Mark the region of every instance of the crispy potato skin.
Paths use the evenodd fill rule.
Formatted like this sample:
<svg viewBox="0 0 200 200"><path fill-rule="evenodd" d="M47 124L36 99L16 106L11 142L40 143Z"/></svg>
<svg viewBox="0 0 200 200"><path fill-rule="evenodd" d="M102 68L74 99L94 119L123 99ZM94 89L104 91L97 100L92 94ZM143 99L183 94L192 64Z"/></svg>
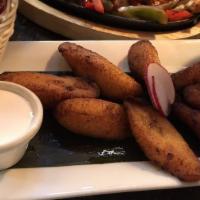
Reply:
<svg viewBox="0 0 200 200"><path fill-rule="evenodd" d="M193 109L188 106L182 102L180 101L178 101L174 103L173 108L173 115L174 115L181 121L194 131L194 132L200 139L200 111L195 109Z"/></svg>
<svg viewBox="0 0 200 200"><path fill-rule="evenodd" d="M92 80L97 83L100 88L102 94L106 97L116 100L122 100L130 96L137 96L142 94L142 89L140 85L132 78L126 74L119 68L113 64L103 57L96 53L82 47L78 45L71 43L65 42L59 46L59 50L62 54L70 66L73 72L77 75Z"/></svg>
<svg viewBox="0 0 200 200"><path fill-rule="evenodd" d="M200 62L198 63L197 63L183 70L176 73L172 74L172 78L174 85L177 91L178 90L179 90L189 85L190 85L200 82Z"/></svg>
<svg viewBox="0 0 200 200"><path fill-rule="evenodd" d="M151 63L160 63L159 56L158 58L158 53L154 46L149 41L145 40L141 40L141 41L134 43L130 48L128 54L128 61L131 72L135 75L141 80L144 80L146 68Z"/></svg>
<svg viewBox="0 0 200 200"><path fill-rule="evenodd" d="M96 84L94 83L90 83L90 84L84 80L80 78L71 77L69 76L61 77L53 75L37 73L27 72L12 72L8 73L5 73L0 75L0 80L3 81L7 81L16 83L21 85L29 89L35 93L40 99L42 103L45 108L50 108L55 106L56 104L65 99L71 98L82 97L95 98L99 96L99 90Z"/></svg>
<svg viewBox="0 0 200 200"><path fill-rule="evenodd" d="M184 100L191 106L194 108L199 109L200 109L200 83L197 84L188 86L183 90L183 92Z"/></svg>
<svg viewBox="0 0 200 200"><path fill-rule="evenodd" d="M127 110L129 121L130 127L133 135L138 143L141 147L144 152L149 159L168 171L181 179L185 181L196 181L200 179L200 163L198 159L194 154L182 137L176 130L168 121L166 118L162 117L159 113L149 106L139 103L135 101L129 101L124 103Z"/></svg>
<svg viewBox="0 0 200 200"><path fill-rule="evenodd" d="M62 126L71 131L75 133L83 135L92 137L105 139L112 140L112 139L117 140L126 138L130 133L126 115L123 107L119 104L114 103L98 99L80 98L72 99L66 100L62 102L56 107L55 112L55 116L57 120Z"/></svg>

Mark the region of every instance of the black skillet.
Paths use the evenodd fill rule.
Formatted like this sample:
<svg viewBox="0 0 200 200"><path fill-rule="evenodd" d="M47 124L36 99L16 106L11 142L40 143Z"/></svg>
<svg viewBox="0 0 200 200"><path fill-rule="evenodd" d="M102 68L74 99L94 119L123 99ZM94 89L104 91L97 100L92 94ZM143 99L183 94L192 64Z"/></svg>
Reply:
<svg viewBox="0 0 200 200"><path fill-rule="evenodd" d="M119 16L107 13L103 14L103 15L85 8L80 5L79 5L74 2L74 3L67 0L40 0L43 2L55 8L68 13L87 19L110 26L124 28L133 30L148 31L154 31L158 32L167 31L172 31L184 29L193 26L198 23L200 19L200 15L197 15L190 19L181 21L173 22L168 22L170 23L164 25L148 21L132 19Z"/></svg>

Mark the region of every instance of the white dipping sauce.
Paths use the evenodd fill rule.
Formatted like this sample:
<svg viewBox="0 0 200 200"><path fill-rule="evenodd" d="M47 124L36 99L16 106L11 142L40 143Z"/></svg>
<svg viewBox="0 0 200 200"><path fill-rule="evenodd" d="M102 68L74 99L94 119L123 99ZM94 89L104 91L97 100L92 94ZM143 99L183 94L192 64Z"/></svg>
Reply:
<svg viewBox="0 0 200 200"><path fill-rule="evenodd" d="M28 128L30 127L33 116L32 110L29 104L26 99L15 93L3 90L0 90L0 145L5 143L10 142L16 139L22 135L24 135Z"/></svg>

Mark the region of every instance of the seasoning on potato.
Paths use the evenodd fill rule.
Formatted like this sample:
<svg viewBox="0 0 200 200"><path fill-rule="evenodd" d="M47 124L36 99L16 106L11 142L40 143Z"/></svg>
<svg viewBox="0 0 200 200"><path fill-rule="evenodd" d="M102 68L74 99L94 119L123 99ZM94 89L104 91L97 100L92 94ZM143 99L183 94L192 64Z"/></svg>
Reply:
<svg viewBox="0 0 200 200"><path fill-rule="evenodd" d="M173 82L176 89L177 90L179 90L189 85L190 85L200 82L200 62L198 63L197 63L183 70L173 74L172 75Z"/></svg>
<svg viewBox="0 0 200 200"><path fill-rule="evenodd" d="M130 127L133 135L140 146L146 155L149 159L168 171L174 175L185 181L195 181L200 180L200 163L198 159L189 147L182 137L173 126L169 123L167 119L162 116L150 106L144 104L137 101L129 101L124 103L127 110Z"/></svg>
<svg viewBox="0 0 200 200"><path fill-rule="evenodd" d="M80 78L71 77L69 76L61 77L53 75L47 74L36 73L28 72L12 72L8 73L4 73L0 75L0 80L3 81L7 81L16 83L28 88L32 91L38 96L42 103L45 108L49 108L53 107L62 100L71 98L82 97L95 98L99 96L99 90L96 84L95 83L87 82L87 81Z"/></svg>
<svg viewBox="0 0 200 200"><path fill-rule="evenodd" d="M112 140L112 139L116 140L123 139L130 135L130 133L127 118L125 112L123 108L120 104L110 102L98 99L80 98L75 99L69 99L62 102L56 107L55 112L55 116L57 120L62 126L71 131L77 134L98 138Z"/></svg>
<svg viewBox="0 0 200 200"><path fill-rule="evenodd" d="M200 83L192 85L190 85L186 87L183 91L184 101L185 101L192 107L198 109L200 109Z"/></svg>
<svg viewBox="0 0 200 200"><path fill-rule="evenodd" d="M159 64L160 62L156 48L152 45L150 41L145 40L141 40L141 41L134 43L130 48L128 54L128 61L131 72L135 75L141 80L144 80L145 76L146 69L149 64L153 63L157 63Z"/></svg>
<svg viewBox="0 0 200 200"><path fill-rule="evenodd" d="M181 101L177 101L173 106L173 113L177 118L191 129L197 136L200 140L200 110L195 109L191 108L182 102Z"/></svg>
<svg viewBox="0 0 200 200"><path fill-rule="evenodd" d="M139 83L136 82L133 78L129 76L125 73L119 68L110 62L105 58L96 53L82 47L78 45L71 43L65 42L59 46L59 50L62 54L75 74L82 77L87 78L97 83L100 88L102 94L106 97L116 100L122 100L128 97L134 96L138 96L142 94L142 88Z"/></svg>

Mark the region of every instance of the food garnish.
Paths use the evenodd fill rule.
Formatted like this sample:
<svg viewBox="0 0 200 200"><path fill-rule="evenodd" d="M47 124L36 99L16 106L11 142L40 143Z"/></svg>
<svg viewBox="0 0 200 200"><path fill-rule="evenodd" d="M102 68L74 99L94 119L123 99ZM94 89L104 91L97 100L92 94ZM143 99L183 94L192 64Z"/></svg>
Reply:
<svg viewBox="0 0 200 200"><path fill-rule="evenodd" d="M141 41L137 42L130 47L128 55L128 61L131 72L133 72L133 76L135 73L141 80L145 81L146 86L148 90L149 95L154 106L162 115L168 116L170 112L171 108L171 106L173 103L175 99L175 91L171 77L165 68L164 68L160 65L160 61L157 50L156 49L149 41L143 40L145 41Z"/></svg>
<svg viewBox="0 0 200 200"><path fill-rule="evenodd" d="M150 97L154 106L159 112L165 116L168 116L170 113L172 104L174 103L175 99L175 91L173 83L170 75L165 68L163 68L160 64L156 63L153 63L149 64L146 70L145 82L147 86L149 94Z"/></svg>

